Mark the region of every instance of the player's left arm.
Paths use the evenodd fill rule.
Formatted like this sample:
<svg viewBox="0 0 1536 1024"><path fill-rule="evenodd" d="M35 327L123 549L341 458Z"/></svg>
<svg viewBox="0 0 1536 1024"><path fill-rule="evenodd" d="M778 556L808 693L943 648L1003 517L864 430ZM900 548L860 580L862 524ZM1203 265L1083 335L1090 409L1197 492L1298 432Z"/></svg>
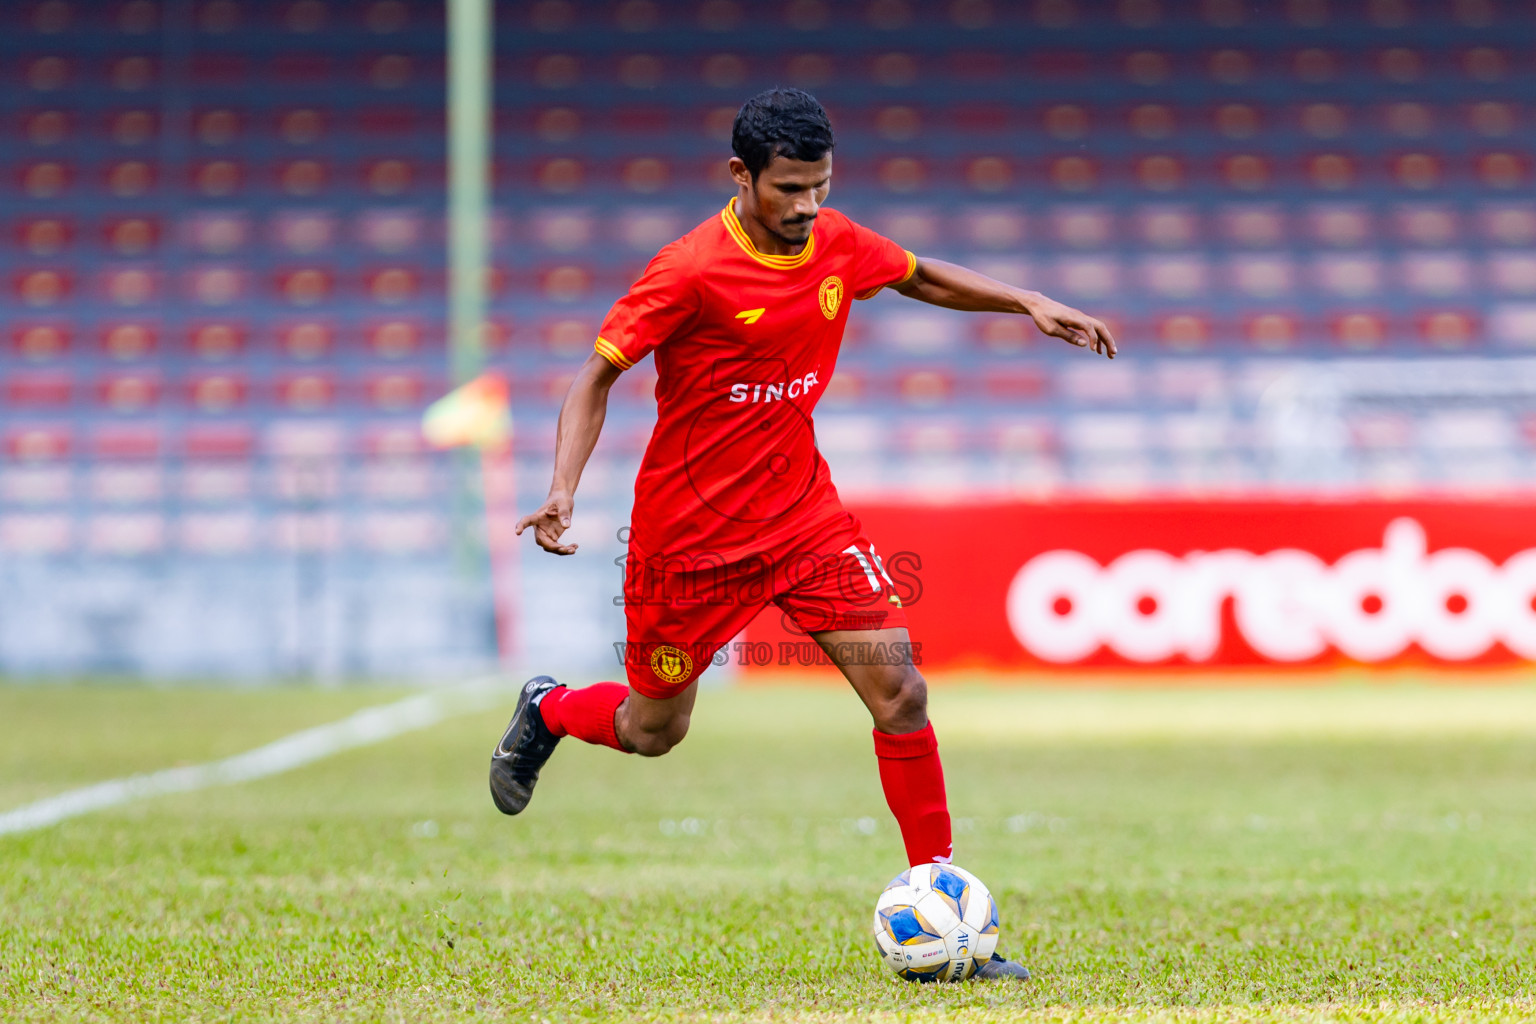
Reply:
<svg viewBox="0 0 1536 1024"><path fill-rule="evenodd" d="M891 286L905 296L955 310L1029 315L1041 332L1114 359L1117 351L1115 339L1102 321L1037 292L1010 286L965 267L933 259L919 258L908 280Z"/></svg>

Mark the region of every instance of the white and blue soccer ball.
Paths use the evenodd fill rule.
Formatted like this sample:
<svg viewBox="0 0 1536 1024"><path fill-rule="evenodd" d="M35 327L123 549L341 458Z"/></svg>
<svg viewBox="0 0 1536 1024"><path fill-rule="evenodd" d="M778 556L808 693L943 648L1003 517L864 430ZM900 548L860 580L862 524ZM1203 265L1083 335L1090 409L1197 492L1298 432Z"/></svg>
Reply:
<svg viewBox="0 0 1536 1024"><path fill-rule="evenodd" d="M970 978L979 964L987 962L995 951L999 935L998 905L986 886L972 874L949 863L914 866L893 880L880 895L875 910L873 931L883 962L901 978L914 982L959 981Z"/></svg>

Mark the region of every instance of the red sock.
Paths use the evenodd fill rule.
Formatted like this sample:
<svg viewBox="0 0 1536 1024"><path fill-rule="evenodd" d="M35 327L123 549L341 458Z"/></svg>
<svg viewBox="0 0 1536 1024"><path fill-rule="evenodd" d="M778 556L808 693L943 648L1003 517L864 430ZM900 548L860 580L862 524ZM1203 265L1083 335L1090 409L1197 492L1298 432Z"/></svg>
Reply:
<svg viewBox="0 0 1536 1024"><path fill-rule="evenodd" d="M628 686L615 682L600 682L584 688L574 689L562 686L547 693L539 703L539 710L546 726L557 736L572 736L585 742L623 750L617 736L614 722L616 711L628 693Z"/></svg>
<svg viewBox="0 0 1536 1024"><path fill-rule="evenodd" d="M914 866L934 862L949 863L952 852L951 825L936 738L930 724L912 733L893 735L876 730L873 734L881 781L889 807L897 819L910 865Z"/></svg>

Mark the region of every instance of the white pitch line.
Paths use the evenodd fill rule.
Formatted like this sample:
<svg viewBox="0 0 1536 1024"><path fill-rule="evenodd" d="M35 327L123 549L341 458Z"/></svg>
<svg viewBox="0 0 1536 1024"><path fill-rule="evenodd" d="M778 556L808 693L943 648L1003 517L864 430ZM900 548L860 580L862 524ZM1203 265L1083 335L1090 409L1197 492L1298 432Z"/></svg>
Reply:
<svg viewBox="0 0 1536 1024"><path fill-rule="evenodd" d="M235 784L286 772L326 757L431 726L451 716L485 708L516 694L516 689L504 678L486 678L423 693L394 703L365 709L335 722L297 732L260 747L220 760L106 781L52 796L0 814L0 836L42 829L76 816L156 796Z"/></svg>

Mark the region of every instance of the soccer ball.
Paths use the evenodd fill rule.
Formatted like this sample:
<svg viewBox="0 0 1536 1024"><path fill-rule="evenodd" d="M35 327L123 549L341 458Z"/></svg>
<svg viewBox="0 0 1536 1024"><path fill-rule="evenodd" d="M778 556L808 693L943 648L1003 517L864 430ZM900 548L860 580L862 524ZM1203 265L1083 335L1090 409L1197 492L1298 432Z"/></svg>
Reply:
<svg viewBox="0 0 1536 1024"><path fill-rule="evenodd" d="M998 905L984 884L969 872L950 864L926 864L911 868L890 882L878 899L873 922L874 937L884 963L900 977L914 982L957 981L969 978L980 964L990 959L999 941Z"/></svg>

